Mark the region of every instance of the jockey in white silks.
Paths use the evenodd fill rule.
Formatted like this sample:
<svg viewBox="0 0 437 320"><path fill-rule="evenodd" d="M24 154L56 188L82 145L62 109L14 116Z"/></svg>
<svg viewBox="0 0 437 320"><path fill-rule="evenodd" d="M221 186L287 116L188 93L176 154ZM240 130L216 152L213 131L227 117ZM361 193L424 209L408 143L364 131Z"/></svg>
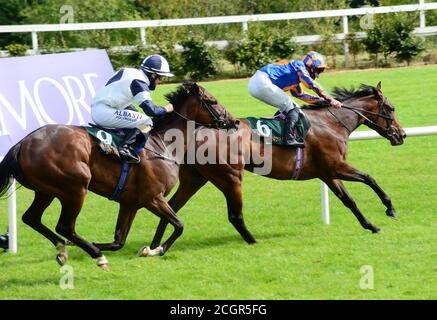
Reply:
<svg viewBox="0 0 437 320"><path fill-rule="evenodd" d="M140 69L130 68L123 68L116 72L108 81L104 87L98 90L92 101L91 110L91 116L93 120L97 125L108 128L117 128L138 129L145 134L153 127L153 117L157 117L173 111L172 103L162 107L154 105L151 96L151 91L155 90L156 86L159 82L161 76L172 77L167 60L161 56L156 54L146 57L143 61ZM124 139L119 148L120 155L129 161L135 163L139 162L139 156L129 148L129 144L135 141L137 130L130 130L128 135ZM144 115L136 110L139 108L143 109Z"/></svg>

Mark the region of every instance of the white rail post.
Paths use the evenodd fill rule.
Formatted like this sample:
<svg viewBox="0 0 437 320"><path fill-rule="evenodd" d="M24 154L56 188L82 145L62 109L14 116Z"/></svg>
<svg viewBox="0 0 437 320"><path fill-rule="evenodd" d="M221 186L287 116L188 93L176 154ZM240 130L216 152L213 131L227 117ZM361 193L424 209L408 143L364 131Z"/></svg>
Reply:
<svg viewBox="0 0 437 320"><path fill-rule="evenodd" d="M246 36L248 31L248 23L249 22L246 21L242 22L242 30L244 35Z"/></svg>
<svg viewBox="0 0 437 320"><path fill-rule="evenodd" d="M343 23L343 33L345 34L345 38L343 43L344 49L344 64L346 68L349 64L349 46L347 42L347 37L349 32L348 25L348 16L344 16L342 17Z"/></svg>
<svg viewBox="0 0 437 320"><path fill-rule="evenodd" d="M326 184L322 181L321 184L321 196L322 216L322 220L324 224L330 224L330 220L329 203L328 188Z"/></svg>
<svg viewBox="0 0 437 320"><path fill-rule="evenodd" d="M423 4L424 6L425 1L423 0L419 0L419 5L421 10L420 11L420 23L419 27L421 28L425 28L426 25L425 10L422 9Z"/></svg>
<svg viewBox="0 0 437 320"><path fill-rule="evenodd" d="M141 27L140 30L140 39L143 46L146 47L147 43L146 38L146 29L145 27Z"/></svg>
<svg viewBox="0 0 437 320"><path fill-rule="evenodd" d="M16 206L16 183L14 178L13 181L8 191L8 231L9 239L8 237L9 247L9 252L13 253L17 253L17 229Z"/></svg>
<svg viewBox="0 0 437 320"><path fill-rule="evenodd" d="M36 31L32 31L31 36L32 34L32 41L33 55L38 54L39 47L38 44L38 36Z"/></svg>

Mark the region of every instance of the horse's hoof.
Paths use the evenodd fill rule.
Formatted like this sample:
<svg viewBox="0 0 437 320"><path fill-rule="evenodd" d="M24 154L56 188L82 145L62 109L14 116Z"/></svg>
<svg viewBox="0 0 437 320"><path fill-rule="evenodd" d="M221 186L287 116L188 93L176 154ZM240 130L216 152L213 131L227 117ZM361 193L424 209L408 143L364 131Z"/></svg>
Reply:
<svg viewBox="0 0 437 320"><path fill-rule="evenodd" d="M137 253L137 256L140 257L146 257L148 256L150 252L150 248L147 246L145 246L141 248L140 249Z"/></svg>
<svg viewBox="0 0 437 320"><path fill-rule="evenodd" d="M68 254L65 252L61 252L56 255L56 259L58 263L60 266L64 266L66 263L68 259Z"/></svg>
<svg viewBox="0 0 437 320"><path fill-rule="evenodd" d="M57 261L60 266L64 266L66 263L68 259L68 254L67 252L64 244L58 244L56 248L57 248L58 252L56 256L56 259Z"/></svg>
<svg viewBox="0 0 437 320"><path fill-rule="evenodd" d="M372 231L372 233L381 234L383 234L383 230L379 228L375 227Z"/></svg>
<svg viewBox="0 0 437 320"><path fill-rule="evenodd" d="M105 256L103 254L101 257L97 258L97 265L103 270L107 272L109 271L109 263Z"/></svg>
<svg viewBox="0 0 437 320"><path fill-rule="evenodd" d="M386 211L386 215L395 220L397 220L398 217L397 216L396 211L395 213L394 209L387 209Z"/></svg>
<svg viewBox="0 0 437 320"><path fill-rule="evenodd" d="M107 272L111 271L109 269L109 265L107 264L101 264L103 265L99 265L99 266L103 271Z"/></svg>
<svg viewBox="0 0 437 320"><path fill-rule="evenodd" d="M164 251L162 247L160 246L154 249L150 249L150 247L146 246L144 246L138 251L137 256L142 257L154 256L158 255L162 256L164 253Z"/></svg>

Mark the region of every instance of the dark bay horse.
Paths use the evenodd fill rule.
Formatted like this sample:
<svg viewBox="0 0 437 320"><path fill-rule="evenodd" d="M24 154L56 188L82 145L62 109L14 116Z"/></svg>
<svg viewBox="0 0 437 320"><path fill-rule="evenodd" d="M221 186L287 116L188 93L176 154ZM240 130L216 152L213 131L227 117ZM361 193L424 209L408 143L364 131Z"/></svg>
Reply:
<svg viewBox="0 0 437 320"><path fill-rule="evenodd" d="M218 104L205 89L192 82L186 82L175 91L166 95L167 100L174 105L174 112L157 121L145 147L140 153L141 163L132 167L128 180L119 200L120 205L115 234L115 242L107 244L99 244L91 243L78 235L75 230L76 219L80 212L88 190L105 197L110 197L116 187L121 171L120 161L114 157L105 155L99 150L96 142L83 127L60 125L47 125L33 132L11 148L0 165L0 197L7 191L13 177L27 188L35 191L34 200L23 216L23 221L52 242L58 250L57 260L62 266L68 258L63 237L84 250L104 269L108 269L108 261L100 250L117 250L123 246L137 211L141 208L147 209L174 227L174 231L159 249L151 250L147 247L142 250L144 255L163 255L183 232L183 224L164 198L176 183L179 175L179 159L170 160L162 154L169 141L164 141L164 134L170 129L178 130L185 137L179 141L184 149L189 142L188 121L192 119L195 123L217 128L230 128L234 126L233 120L222 106ZM62 208L56 228L56 233L42 224L41 217L54 198L59 198Z"/></svg>
<svg viewBox="0 0 437 320"><path fill-rule="evenodd" d="M382 190L371 176L351 166L346 160L347 156L349 135L363 123L390 141L392 145L401 145L406 135L397 118L394 107L381 92L381 82L375 87L362 85L358 91L341 89L334 90L337 99L343 103L344 107L340 109L310 106L302 109L312 124L305 141L302 166L298 180L305 180L318 178L325 182L333 192L353 213L363 227L377 233L381 230L369 222L361 212L343 184L342 180L363 182L373 189L387 208L386 215L395 218L396 214L389 196ZM185 204L208 180L224 193L227 203L229 220L247 243L257 242L245 225L243 217L242 182L244 170L253 171L258 167L252 160L252 155L265 153L266 145L254 140L248 121L239 118L241 122L238 132L240 143L236 152L240 161L233 163L223 161L223 157L229 159L229 150L216 151L215 164L203 164L183 165L180 171L180 184L176 192L169 202L174 211L178 212ZM292 178L296 155L294 148L272 145L271 150L271 171L264 176L285 181ZM222 135L232 136L221 130L199 129L197 133L208 130L213 132L212 139L196 141L198 148L210 144L212 149L221 145L216 141L227 141ZM161 220L151 245L153 249L159 245L167 223ZM229 149L229 145L225 145L225 149Z"/></svg>

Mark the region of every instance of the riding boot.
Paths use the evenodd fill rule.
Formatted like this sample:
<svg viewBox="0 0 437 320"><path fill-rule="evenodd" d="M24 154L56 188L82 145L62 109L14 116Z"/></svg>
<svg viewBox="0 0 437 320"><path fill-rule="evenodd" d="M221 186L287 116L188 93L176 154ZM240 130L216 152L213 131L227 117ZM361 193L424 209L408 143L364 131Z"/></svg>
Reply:
<svg viewBox="0 0 437 320"><path fill-rule="evenodd" d="M121 159L129 163L138 163L140 162L140 158L138 154L130 147L130 145L136 142L137 136L137 135L141 133L139 129L135 128L128 131L127 131L125 136L118 149Z"/></svg>
<svg viewBox="0 0 437 320"><path fill-rule="evenodd" d="M289 146L300 147L304 147L304 143L300 142L296 140L297 134L295 130L295 126L299 116L299 111L297 107L294 107L294 108L288 111L286 115L286 122L284 140L285 145Z"/></svg>
<svg viewBox="0 0 437 320"><path fill-rule="evenodd" d="M0 248L7 249L8 249L9 245L9 239L8 234L3 234L5 235L0 235Z"/></svg>

